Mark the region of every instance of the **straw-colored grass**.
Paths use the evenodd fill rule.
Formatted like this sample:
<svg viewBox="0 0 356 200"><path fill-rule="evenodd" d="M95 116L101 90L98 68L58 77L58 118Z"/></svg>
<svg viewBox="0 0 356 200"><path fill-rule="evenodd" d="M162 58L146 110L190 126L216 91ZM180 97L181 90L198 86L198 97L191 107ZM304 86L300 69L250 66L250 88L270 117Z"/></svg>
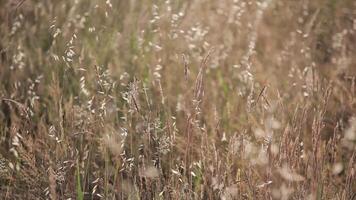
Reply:
<svg viewBox="0 0 356 200"><path fill-rule="evenodd" d="M351 0L301 0L295 1L261 0L170 0L163 1L65 0L60 1L0 0L0 199L283 199L356 199L356 29L356 3Z"/></svg>

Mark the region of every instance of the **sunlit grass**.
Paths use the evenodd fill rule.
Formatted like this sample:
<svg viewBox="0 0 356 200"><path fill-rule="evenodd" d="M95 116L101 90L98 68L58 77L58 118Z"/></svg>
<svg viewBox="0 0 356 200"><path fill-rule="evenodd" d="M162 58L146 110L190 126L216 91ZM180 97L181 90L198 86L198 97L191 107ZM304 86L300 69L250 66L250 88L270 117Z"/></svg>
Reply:
<svg viewBox="0 0 356 200"><path fill-rule="evenodd" d="M356 19L353 12L356 8L354 1L278 1L274 0L254 1L239 0L229 1L198 0L160 1L83 1L0 1L0 199L316 199L355 199L355 164L356 74L355 45Z"/></svg>

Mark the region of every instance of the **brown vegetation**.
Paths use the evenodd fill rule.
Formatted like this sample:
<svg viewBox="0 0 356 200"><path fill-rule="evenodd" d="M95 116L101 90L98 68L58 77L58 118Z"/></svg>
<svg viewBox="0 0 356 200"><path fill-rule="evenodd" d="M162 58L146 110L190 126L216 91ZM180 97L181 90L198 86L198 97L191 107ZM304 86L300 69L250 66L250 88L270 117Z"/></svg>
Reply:
<svg viewBox="0 0 356 200"><path fill-rule="evenodd" d="M113 1L108 0L20 1L0 1L0 199L284 199L356 199L356 56L356 3L351 0L308 0L288 1L266 0L218 0Z"/></svg>

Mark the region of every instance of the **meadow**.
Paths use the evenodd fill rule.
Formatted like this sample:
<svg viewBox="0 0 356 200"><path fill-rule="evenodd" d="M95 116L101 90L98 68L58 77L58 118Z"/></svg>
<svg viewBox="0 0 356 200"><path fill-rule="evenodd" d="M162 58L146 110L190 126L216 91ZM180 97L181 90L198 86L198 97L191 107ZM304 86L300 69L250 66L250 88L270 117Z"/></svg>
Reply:
<svg viewBox="0 0 356 200"><path fill-rule="evenodd" d="M324 199L347 200L356 199L356 2L351 0L96 0L0 0L0 199L182 199L243 199L320 200Z"/></svg>

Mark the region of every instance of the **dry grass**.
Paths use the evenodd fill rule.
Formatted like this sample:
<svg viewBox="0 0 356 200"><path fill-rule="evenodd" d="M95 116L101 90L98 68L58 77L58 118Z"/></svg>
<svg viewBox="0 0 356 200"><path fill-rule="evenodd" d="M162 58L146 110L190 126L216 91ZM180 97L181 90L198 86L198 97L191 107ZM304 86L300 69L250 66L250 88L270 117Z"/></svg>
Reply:
<svg viewBox="0 0 356 200"><path fill-rule="evenodd" d="M289 1L265 0L231 0L219 1L209 0L123 1L83 0L43 1L0 1L0 199L227 199L356 199L356 56L356 3L351 0L311 0Z"/></svg>

